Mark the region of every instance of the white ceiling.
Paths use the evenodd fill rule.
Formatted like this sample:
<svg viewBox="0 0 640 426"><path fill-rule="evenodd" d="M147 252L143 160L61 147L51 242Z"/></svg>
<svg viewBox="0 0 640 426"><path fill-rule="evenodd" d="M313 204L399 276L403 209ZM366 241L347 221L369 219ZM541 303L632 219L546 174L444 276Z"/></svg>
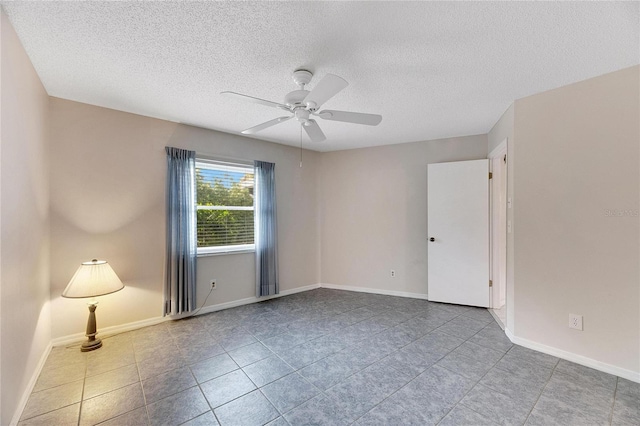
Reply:
<svg viewBox="0 0 640 426"><path fill-rule="evenodd" d="M25 47L48 93L53 96L232 133L283 115L281 111L220 96L226 89L282 103L284 94L296 88L290 73L300 67L315 73L310 88L328 72L344 77L351 85L326 103L324 108L381 114L384 120L376 127L318 120L328 140L314 145L304 136L304 146L319 152L486 133L515 99L640 63L640 3L580 2L490 2L192 2L188 3L166 2L1 2ZM291 145L299 145L299 124L292 119L255 135L261 139Z"/></svg>

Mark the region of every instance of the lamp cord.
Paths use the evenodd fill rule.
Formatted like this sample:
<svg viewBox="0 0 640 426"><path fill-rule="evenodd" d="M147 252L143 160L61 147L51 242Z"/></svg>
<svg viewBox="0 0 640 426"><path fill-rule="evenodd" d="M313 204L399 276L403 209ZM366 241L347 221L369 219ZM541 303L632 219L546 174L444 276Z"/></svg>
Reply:
<svg viewBox="0 0 640 426"><path fill-rule="evenodd" d="M184 318L189 318L194 316L203 308L207 301L213 290L213 288L211 288L208 294L203 302L199 308L190 315ZM183 319L182 317L181 319Z"/></svg>

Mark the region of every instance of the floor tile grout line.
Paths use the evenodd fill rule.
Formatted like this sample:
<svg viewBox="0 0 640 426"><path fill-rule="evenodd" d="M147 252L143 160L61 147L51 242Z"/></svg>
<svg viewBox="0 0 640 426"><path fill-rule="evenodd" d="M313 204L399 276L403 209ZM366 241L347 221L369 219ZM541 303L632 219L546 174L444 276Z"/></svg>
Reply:
<svg viewBox="0 0 640 426"><path fill-rule="evenodd" d="M534 403L528 413L524 423L526 424L526 423L531 415L544 391L548 385L559 363L559 358L554 365L550 374L544 385L541 389Z"/></svg>
<svg viewBox="0 0 640 426"><path fill-rule="evenodd" d="M408 382L404 385L399 388L395 391L388 395L382 400L376 404L370 409L357 418L352 422L349 424L354 424L363 417L378 406L395 394L415 380L420 374L413 378Z"/></svg>
<svg viewBox="0 0 640 426"><path fill-rule="evenodd" d="M421 373L417 375L412 379L404 385L393 392L386 397L369 410L354 420L351 424L353 424L361 418L381 404L386 400L417 379L421 375L425 372L432 368L440 360L447 355L443 355L440 359L431 365ZM428 333L414 340L412 343L420 339L438 329L434 329ZM450 353L462 344L462 343L449 351L448 353ZM446 417L451 410L449 410L442 418ZM408 346L410 344L403 346L404 347ZM464 339L463 343L467 341ZM395 369L392 365L391 368ZM454 372L454 374L459 374ZM463 395L461 399L465 396ZM458 404L456 403L454 407ZM446 369L449 371L451 370ZM469 391L473 388L472 387ZM456 318L458 317L453 317ZM440 367L443 368L445 367ZM465 376L460 376L463 377Z"/></svg>
<svg viewBox="0 0 640 426"><path fill-rule="evenodd" d="M618 386L620 379L619 377L616 377L616 386L614 392L613 400L611 405L611 409L609 417L609 425L612 425L613 421L613 418L618 391Z"/></svg>
<svg viewBox="0 0 640 426"><path fill-rule="evenodd" d="M511 349L510 347L497 361L495 361L492 365L473 385L468 391L464 393L460 399L454 404L450 410L439 419L438 423L439 423L450 414L452 410L459 405L461 405L461 401L478 385L484 386L480 384L480 383L485 376L504 358ZM482 416L486 418L482 413L479 413L475 410L462 404L462 406L473 411ZM481 331L482 329L473 335L468 338L465 342L466 342ZM444 368L450 371L452 371L443 366L440 368ZM457 347L450 351L450 353L457 348ZM454 372L452 373L459 374ZM461 346L462 344L457 346Z"/></svg>
<svg viewBox="0 0 640 426"><path fill-rule="evenodd" d="M142 378L135 354L135 347L134 349L134 359L136 359L136 363L135 363L141 390L142 392L145 412L146 414L146 421L148 425L151 423L149 410L148 406L146 393L144 390L144 386ZM132 341L132 345L133 347L133 343Z"/></svg>
<svg viewBox="0 0 640 426"><path fill-rule="evenodd" d="M324 397L328 398L329 396L325 392L345 381L356 374L364 370L374 364L380 361L393 353L402 349L403 348L429 334L435 330L434 328L424 335L420 336L416 339L406 345L396 348L397 349L386 356L371 363L355 371L351 374L340 379L340 381L334 384L330 387L321 391ZM399 323L392 327L387 328L379 331L368 336L366 338L379 334L389 329L399 325L412 319L420 316L420 314L416 314L406 320ZM373 315L373 316L366 318L356 322L349 325L350 326L360 323L376 316L377 315ZM347 349L351 346L359 343L365 339L361 339L357 342L355 342L351 345L347 345L343 350L336 352L337 353L341 352ZM394 393L392 393L377 404L375 405L377 406ZM448 321L444 324L460 316L460 314L452 318ZM358 420L361 416L356 418L353 423ZM299 346L305 343L301 343L302 344L293 346ZM308 341L316 340L317 339L312 339ZM279 357L278 353L275 355ZM410 382L415 379L414 377ZM299 370L295 370L296 373ZM331 334L330 332L326 335ZM330 353L327 357L331 355ZM406 386L408 384L408 383L404 385ZM292 410L296 408L295 406ZM322 336L317 337L321 338ZM374 406L372 409L376 407ZM285 362L287 361L282 360ZM365 415L366 413L362 414ZM366 305L369 306L371 305ZM360 308L355 308L358 309ZM313 361L316 362L318 361ZM298 404L301 405L303 404Z"/></svg>
<svg viewBox="0 0 640 426"><path fill-rule="evenodd" d="M439 423L456 407L461 404L461 402L464 398L476 385L480 384L480 382L499 362L509 352L513 346L513 345L496 361L495 361L491 368L479 379L473 385L454 405L439 421ZM483 328L468 338L461 344L456 347L449 352L450 353L452 352L466 342L467 342L473 337L492 324L492 322L488 322ZM462 406L473 411L482 416L485 417L485 416L470 408L465 406L462 403ZM443 369L447 367L442 366ZM441 359L445 357L443 356Z"/></svg>
<svg viewBox="0 0 640 426"><path fill-rule="evenodd" d="M265 423L266 424L278 418L284 416L280 412L275 405L273 405L267 396L262 392L261 388L258 388L257 390L268 403L269 404L270 404L278 414L279 415Z"/></svg>
<svg viewBox="0 0 640 426"><path fill-rule="evenodd" d="M334 383L333 385L326 389L323 389L319 388L320 390L320 394L322 394L324 398L329 398L330 396L326 394L326 392L334 387L347 380L356 374L360 373L361 372L385 358L392 354L388 354L388 355L369 364L355 371L351 374L344 377L338 382ZM410 318L395 325L395 326L382 330L367 337L370 337L381 333L389 329L399 325L410 320L419 316L421 314L416 314ZM429 332L424 335L420 336L416 339L406 345L396 348L396 350L390 353L393 353L397 351L398 351L419 339L431 333L434 330L430 330ZM346 345L348 346L339 351L335 352L336 353L342 352L344 350L348 349L348 348L353 345ZM383 402L385 400L395 392L394 392L388 396L381 401L376 406ZM370 318L366 318L361 321L351 324L350 325L350 326L366 320ZM352 344L357 344L364 339L359 340L361 341L355 342ZM305 367L303 367L299 369L294 371L295 372L299 371L300 370ZM357 418L356 418L353 423L358 420L361 416ZM299 406L310 400L308 400L298 405ZM298 407L295 407L288 411L291 411ZM331 354L326 357L321 359L324 359L331 355ZM319 361L314 361L314 363L320 361L318 360ZM302 378L306 379L303 375ZM317 338L321 338L323 336L321 336ZM413 378L415 379L417 376ZM404 385L406 386L408 383ZM317 395L313 397L317 397ZM372 409L376 407L374 405L374 407ZM457 315L456 317L453 318L457 318ZM369 409L367 412L370 411ZM362 414L365 415L366 413ZM390 367L393 368L393 366Z"/></svg>
<svg viewBox="0 0 640 426"><path fill-rule="evenodd" d="M78 415L77 426L80 426L80 422L82 417L82 413L84 397L84 393L87 376L88 366L88 361L85 365L85 372L83 380L81 395L79 408L78 413Z"/></svg>
<svg viewBox="0 0 640 426"><path fill-rule="evenodd" d="M147 424L149 424L149 417L147 408L146 399L142 385L142 383L137 365L138 364L129 364L120 368L125 368L131 365L136 365L136 370L138 374L138 382L128 384L94 396L87 399L89 400L106 394L107 393L122 389L126 387L134 385L139 384L142 392L143 400L143 406L136 407L123 413L118 414L114 416L101 420L97 425L101 424L121 416L132 412L141 408L145 408L145 412L147 413ZM108 372L117 370L117 369L106 371ZM88 378L98 376L97 375L93 376L89 376ZM103 372L99 374L104 374Z"/></svg>
<svg viewBox="0 0 640 426"><path fill-rule="evenodd" d="M300 374L297 372L303 368L297 369L292 366L283 359L282 359L280 355L272 351L275 356L291 368L292 368L293 371L287 375L279 378L268 383L263 386L263 387L268 385L269 384L281 379L282 378L292 374ZM297 345L293 345L291 348L298 346L299 346L306 343L323 337L323 336L331 334L332 333L327 333L317 337L314 339L310 339ZM327 397L324 390L320 389L319 389L309 382L308 381L304 376L301 376L303 380L307 381L309 383L317 389L320 390L320 394L324 394L325 397ZM257 387L256 383L249 377L249 378L256 387L264 397L268 400L269 400L264 394L261 389L263 389L261 387ZM280 412L276 407L276 411L280 414L280 417L283 417L285 413L280 413ZM251 334L250 330L245 329L247 328L242 327L245 331ZM303 404L309 400L307 400L299 404L298 405L298 406ZM369 318L367 318L360 321L360 322L364 321ZM225 351L228 356L228 352L225 348ZM293 407L290 411L298 407L296 406L297 407ZM242 367L239 367L243 372ZM332 354L328 354L327 357L331 355ZM259 362L261 360L259 360L255 362ZM313 362L316 362L320 360L317 360ZM286 419L284 420L288 423ZM259 341L263 344L260 340L257 341ZM235 348L233 349L237 349L239 348ZM317 395L313 397L315 398ZM354 323L355 324L359 322ZM360 308L355 308L358 309ZM280 333L283 334L285 333ZM247 346L249 345L244 345ZM336 351L339 352L341 351ZM265 359L267 358L262 358ZM323 359L325 358L320 358ZM247 364L250 365L252 364Z"/></svg>
<svg viewBox="0 0 640 426"><path fill-rule="evenodd" d="M557 368L562 360L563 359L558 359L556 363L552 369L552 372L545 384L537 399L535 404L531 411L531 413L537 404L539 399L553 377L555 373ZM620 378L618 376L614 376L616 379L616 388L614 389L613 400L609 414L609 425L612 422L613 408L614 407L617 393L617 384ZM575 376L562 371L557 370L560 375L564 375L568 377L574 379L582 377L580 376ZM598 388L607 389L606 387L595 384L591 386Z"/></svg>
<svg viewBox="0 0 640 426"><path fill-rule="evenodd" d="M200 391L208 405L212 414L218 423L219 424L221 424L218 417L215 412L214 409L211 404L201 387L201 384L196 381L196 385ZM201 415L202 415L206 413L202 413ZM186 420L188 421L192 420L191 418L190 420ZM196 418L199 417L198 415ZM230 402L232 401L227 401Z"/></svg>
<svg viewBox="0 0 640 426"><path fill-rule="evenodd" d="M77 401L79 402L74 402L57 408L40 413L36 415L31 416L27 418L23 418L24 413L21 416L18 422L19 423L23 421L30 420L53 412L61 409L66 408L72 405L80 403L82 401ZM55 388L60 387L70 384L74 382L70 382L68 383L62 384L45 390L50 390ZM33 392L30 396L36 393L39 393L43 391L39 391L37 392ZM85 379L78 379L74 381L78 381L83 380Z"/></svg>

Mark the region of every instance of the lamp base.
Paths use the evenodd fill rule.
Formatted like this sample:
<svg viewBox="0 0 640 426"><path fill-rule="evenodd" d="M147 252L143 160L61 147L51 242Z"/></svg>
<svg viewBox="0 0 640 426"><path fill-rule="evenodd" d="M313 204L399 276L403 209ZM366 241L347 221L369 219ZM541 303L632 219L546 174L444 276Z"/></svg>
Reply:
<svg viewBox="0 0 640 426"><path fill-rule="evenodd" d="M92 340L90 339L84 342L81 347L81 352L86 352L98 349L102 347L102 343L101 339L97 338L95 338Z"/></svg>
<svg viewBox="0 0 640 426"><path fill-rule="evenodd" d="M97 307L97 302L92 302L87 306L90 312L87 324L86 335L88 340L83 343L81 347L81 352L86 352L94 350L99 349L102 345L101 339L96 338L97 331L96 322L95 311Z"/></svg>

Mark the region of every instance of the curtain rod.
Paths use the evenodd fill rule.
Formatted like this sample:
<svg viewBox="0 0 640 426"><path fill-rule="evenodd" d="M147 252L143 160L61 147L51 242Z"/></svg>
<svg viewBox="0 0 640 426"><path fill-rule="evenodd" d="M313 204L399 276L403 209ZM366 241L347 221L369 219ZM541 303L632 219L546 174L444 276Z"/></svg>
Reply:
<svg viewBox="0 0 640 426"><path fill-rule="evenodd" d="M241 164L253 165L255 160L249 160L245 158L241 158L222 156L215 156L211 155L203 154L196 152L196 159L201 158L200 159L213 161L230 162L243 163Z"/></svg>

